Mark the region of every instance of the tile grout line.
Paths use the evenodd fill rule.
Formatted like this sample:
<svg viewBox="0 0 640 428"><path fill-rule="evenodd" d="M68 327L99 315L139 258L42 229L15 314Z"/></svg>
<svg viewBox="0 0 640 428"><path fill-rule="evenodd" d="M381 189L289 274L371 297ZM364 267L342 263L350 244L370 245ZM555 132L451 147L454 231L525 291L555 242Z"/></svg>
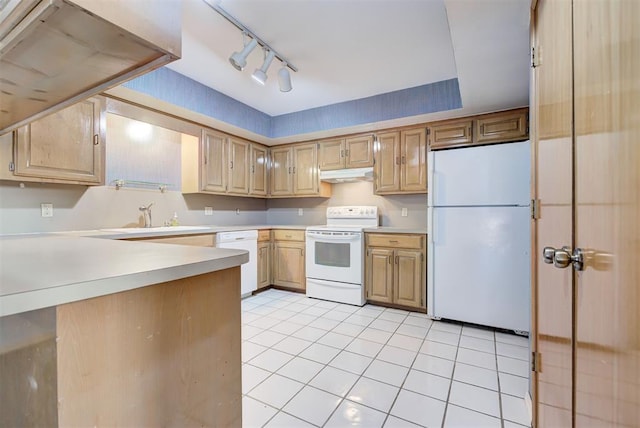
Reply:
<svg viewBox="0 0 640 428"><path fill-rule="evenodd" d="M347 400L348 393L343 397L338 396L330 392L310 385L310 383L317 375L321 371L328 367L334 367L329 365L338 355L344 351L363 357L370 358L371 360L367 366L358 376L356 380L349 390L350 392L358 381L364 378L379 382L398 388L398 392L390 407L388 412L386 412L384 422L386 422L391 415L390 411L396 403L399 393L403 388L412 369L418 371L425 373L429 373L436 376L443 377L441 375L428 372L424 372L418 369L413 367L417 358L421 354L420 350L424 344L426 340L430 340L427 337L432 330L437 331L441 331L446 333L450 333L452 332L446 329L441 330L434 327L435 322L428 318L431 322L425 333L424 337L421 338L421 344L418 348L418 350L412 361L408 366L391 361L379 360L377 358L385 347L392 347L401 349L410 352L414 352L413 350L399 346L392 346L389 342L394 335L400 335L415 339L420 339L413 335L407 334L398 331L402 325L417 327L421 326L405 322L411 317L411 312L406 311L401 315L404 315L400 321L398 321L391 319L381 318L386 311L385 309L376 312L375 316L371 316L372 320L367 325L357 324L353 324L345 321L350 317L356 314L360 310L344 311L339 310L341 304L338 304L330 308L322 308L327 310L322 315L311 315L316 319L323 317L327 313L333 311L341 312L347 315L344 319L338 320L328 317L324 317L338 323L328 330L320 329L325 332L319 337L313 341L309 340L310 344L298 353L297 354L293 354L273 348L275 346L287 338L290 337L301 340L308 340L292 336L301 329L308 326L310 327L314 320L312 320L305 324L297 324L301 327L288 334L281 333L276 331L275 333L282 334L284 337L270 346L265 346L266 350L264 350L252 357L252 359L255 358L267 350L270 349L285 353L292 357L290 361L297 358L317 363L319 362L300 356L300 354L306 349L316 343L324 337L328 335L329 332L342 335L350 338L349 342L343 346L335 347L331 345L323 345L335 349L339 352L326 363L322 363L322 367L310 380L305 383L303 383L298 380L276 373L280 368L285 366L288 362L284 364L275 371L270 371L254 365L250 363L251 360L243 363L269 372L269 375L259 383L253 386L251 390L247 391L247 394L241 394L262 403L261 401L249 396L248 393L271 377L275 374L299 383L303 384L303 388L306 386L310 386L321 391L325 392L340 398L339 403L324 423L325 425L330 420L339 406ZM374 327L371 327L371 324L378 319L385 321L392 322L397 324L393 331L381 330L380 331L390 334L389 338L383 343L371 341L372 342L381 345L380 349L372 356L360 354L347 349L347 347L353 343L357 339L368 341L368 339L363 339L358 336L368 328L380 330ZM399 387L393 384L388 384L387 382L367 377L364 374L373 363L375 361L384 362L402 367L406 369L407 373ZM463 335L464 327L464 323L458 333L458 339L456 349L456 354L453 361L454 369L450 378L449 377L450 383L447 399L445 403L445 412L443 415L443 422L446 417L446 410L448 406L453 378L457 361L457 355L460 347L479 352L485 352L481 350L470 348L466 348L460 345L463 336L468 336L475 339L488 340L484 337L479 337L472 335ZM281 305L275 306L269 305L288 297L284 294L278 296L275 298L267 298L266 301L249 309L244 309L242 310L248 312L260 306L267 306L274 309L270 313L280 310L287 310L285 306ZM358 327L360 330L357 335L353 336L350 334L345 334L334 330L344 323ZM274 324L267 329L262 329L255 326L251 326L263 331L271 331L272 328L286 321L296 315L291 315L291 317L283 319L277 318L272 318L279 321L275 324ZM290 415L282 409L300 392L298 392L287 401L281 409L275 408L276 412L266 423L268 423L272 419L280 412ZM493 333L492 331L494 343L496 367L496 375L497 377L499 372L497 369L497 342L494 331ZM297 311L290 311L298 314L303 312L306 310L315 306L321 302L316 302L311 305L304 305L308 307ZM248 322L254 322L263 317L269 317L269 313L264 314L254 314L260 317ZM368 406L362 403L356 403L358 404L375 411L380 412L380 410L376 408ZM255 342L251 342L249 337L248 339L242 342L248 342L256 345L263 346L263 345ZM437 400L442 401L434 397L420 393L417 394ZM493 391L492 389L479 386L481 385L468 384L470 385ZM435 355L427 354L422 354L424 355L437 358L442 358ZM519 344L504 342L509 345L520 346ZM302 297L291 303L298 302L306 298ZM501 389L499 385L498 392L501 400ZM451 346L451 345L445 342L437 342L435 343L439 343ZM360 315L369 317L370 313ZM478 413L492 416L494 415L489 415L483 412L479 412ZM513 356L506 356L512 358L519 359ZM406 420L402 416L398 419ZM270 407L272 406L267 403L263 403ZM467 409L476 412L478 411L473 409ZM298 416L292 415L291 416L298 418ZM242 325L251 325L247 323ZM391 313L397 313L396 311ZM449 359L445 358L443 359L447 360Z"/></svg>

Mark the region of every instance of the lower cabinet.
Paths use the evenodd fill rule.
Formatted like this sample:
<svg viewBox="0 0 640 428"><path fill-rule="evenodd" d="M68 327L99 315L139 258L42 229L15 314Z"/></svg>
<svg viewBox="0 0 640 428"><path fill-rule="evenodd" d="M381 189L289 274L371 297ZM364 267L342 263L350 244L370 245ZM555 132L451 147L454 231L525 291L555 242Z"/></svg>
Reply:
<svg viewBox="0 0 640 428"><path fill-rule="evenodd" d="M392 304L426 311L426 274L425 235L417 234L413 235L379 234L367 233L366 238L367 243L365 267L366 273L365 284L367 300L373 303L381 303Z"/></svg>
<svg viewBox="0 0 640 428"><path fill-rule="evenodd" d="M306 291L305 265L305 230L277 229L273 231L273 245L272 284L275 285Z"/></svg>
<svg viewBox="0 0 640 428"><path fill-rule="evenodd" d="M271 255L272 251L271 236L271 230L259 230L258 235L258 249L257 272L257 289L259 290L271 285Z"/></svg>

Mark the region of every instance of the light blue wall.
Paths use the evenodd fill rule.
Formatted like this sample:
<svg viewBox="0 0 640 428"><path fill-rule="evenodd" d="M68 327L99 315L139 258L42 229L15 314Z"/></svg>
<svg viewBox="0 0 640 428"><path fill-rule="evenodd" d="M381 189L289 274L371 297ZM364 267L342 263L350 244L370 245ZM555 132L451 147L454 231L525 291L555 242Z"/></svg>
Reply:
<svg viewBox="0 0 640 428"><path fill-rule="evenodd" d="M182 75L167 68L160 68L127 82L123 86L146 94L189 110L209 116L230 124L267 137L270 135L271 123L272 118L266 114Z"/></svg>
<svg viewBox="0 0 640 428"><path fill-rule="evenodd" d="M457 78L355 100L330 105L273 117L266 114L167 68L161 68L128 82L124 86L176 105L211 117L269 138L277 138L364 124L454 109L462 107Z"/></svg>
<svg viewBox="0 0 640 428"><path fill-rule="evenodd" d="M459 89L458 80L453 79L359 99L273 117L270 137L275 138L364 124L454 109L462 107Z"/></svg>

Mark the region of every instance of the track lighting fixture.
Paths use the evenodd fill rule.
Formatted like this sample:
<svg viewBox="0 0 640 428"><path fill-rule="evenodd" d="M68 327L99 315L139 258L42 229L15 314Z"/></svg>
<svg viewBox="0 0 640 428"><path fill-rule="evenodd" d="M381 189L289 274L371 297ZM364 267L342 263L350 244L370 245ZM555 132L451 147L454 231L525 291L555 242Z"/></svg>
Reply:
<svg viewBox="0 0 640 428"><path fill-rule="evenodd" d="M282 68L278 72L278 78L280 90L282 92L288 92L292 90L291 77L286 63L283 63Z"/></svg>
<svg viewBox="0 0 640 428"><path fill-rule="evenodd" d="M255 70L252 76L253 79L262 85L265 85L267 78L266 73L269 67L275 56L274 51L268 51L264 50L266 54L264 61L261 68Z"/></svg>
<svg viewBox="0 0 640 428"><path fill-rule="evenodd" d="M248 56L257 45L258 43L254 37L250 42L245 44L244 48L239 52L234 52L229 59L230 62L237 70L242 71L246 65L246 60Z"/></svg>
<svg viewBox="0 0 640 428"><path fill-rule="evenodd" d="M234 52L229 59L230 62L237 70L242 71L246 65L247 58L256 46L260 45L265 53L265 58L261 67L252 74L253 79L263 85L267 82L267 71L274 58L278 60L282 63L282 67L278 72L278 79L281 92L288 92L292 90L290 70L296 72L299 70L255 34L222 8L219 0L203 0L206 4L232 24L241 30L244 38L248 37L252 40L244 45L243 49L239 52Z"/></svg>

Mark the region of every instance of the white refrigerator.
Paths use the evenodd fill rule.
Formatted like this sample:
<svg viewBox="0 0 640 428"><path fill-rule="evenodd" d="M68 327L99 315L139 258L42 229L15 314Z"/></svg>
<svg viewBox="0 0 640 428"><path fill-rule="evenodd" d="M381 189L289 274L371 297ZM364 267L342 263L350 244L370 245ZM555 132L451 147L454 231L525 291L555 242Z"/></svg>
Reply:
<svg viewBox="0 0 640 428"><path fill-rule="evenodd" d="M428 202L428 258L427 293L428 314L435 318L449 319L528 333L530 321L530 142L513 143L428 152L429 183Z"/></svg>

